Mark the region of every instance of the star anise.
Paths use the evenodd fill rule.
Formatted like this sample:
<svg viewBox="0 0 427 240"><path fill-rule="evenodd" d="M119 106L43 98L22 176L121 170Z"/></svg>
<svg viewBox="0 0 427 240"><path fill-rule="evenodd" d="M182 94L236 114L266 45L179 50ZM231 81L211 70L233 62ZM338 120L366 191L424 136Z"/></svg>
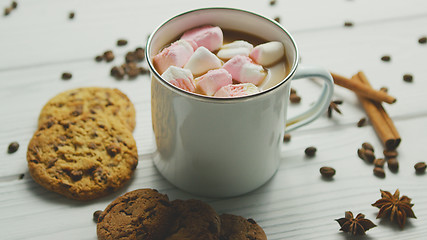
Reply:
<svg viewBox="0 0 427 240"><path fill-rule="evenodd" d="M337 105L340 105L344 102L341 100L334 100L336 101L331 101L329 106L328 109L328 113L327 111L328 117L329 118L333 117L332 116L332 112L335 111L340 114L342 114L341 110L339 109Z"/></svg>
<svg viewBox="0 0 427 240"><path fill-rule="evenodd" d="M336 221L340 224L341 228L340 229L341 231L350 233L353 235L364 235L366 231L376 226L373 222L368 219L365 219L365 215L361 213L360 213L354 218L352 213L351 211L347 211L346 213L345 211L345 218L336 219Z"/></svg>
<svg viewBox="0 0 427 240"><path fill-rule="evenodd" d="M410 217L411 218L416 218L416 217L412 209L413 204L411 204L411 199L408 197L403 195L403 196L399 198L400 193L398 188L393 195L387 191L380 190L381 194L381 198L371 205L380 208L377 218L389 217L392 222L395 218L399 226L403 229L406 222L406 218Z"/></svg>

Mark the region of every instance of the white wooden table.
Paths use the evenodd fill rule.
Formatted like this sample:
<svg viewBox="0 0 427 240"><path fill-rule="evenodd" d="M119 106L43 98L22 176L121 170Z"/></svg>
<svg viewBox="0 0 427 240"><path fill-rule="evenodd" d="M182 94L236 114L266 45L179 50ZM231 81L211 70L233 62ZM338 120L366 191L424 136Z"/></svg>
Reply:
<svg viewBox="0 0 427 240"><path fill-rule="evenodd" d="M86 1L44 0L34 1L18 1L18 8L0 19L0 239L96 239L96 225L92 219L93 212L104 208L116 197L128 191L140 188L155 188L175 199L199 198L208 202L220 213L232 213L255 219L264 229L269 239L346 239L350 236L339 231L339 224L333 220L344 216L344 211L362 212L378 226L368 231L365 239L424 239L427 234L427 175L416 175L413 166L416 162L426 161L427 127L427 45L418 43L419 38L427 35L427 2L423 0L392 1L386 0L312 0L290 1L278 0L275 6L269 5L269 0L257 1L218 0L200 1L195 0L115 1L98 0ZM359 160L356 151L364 141L371 142L379 153L383 148L371 125L360 128L356 127L358 120L366 115L354 94L349 90L337 87L334 98L343 100L342 115L334 114L331 119L325 115L311 125L293 132L291 142L283 144L283 156L281 166L274 178L261 188L243 196L226 199L205 199L182 192L160 176L153 165L150 154L155 148L151 127L150 104L150 78L146 75L133 80L118 81L109 76L110 67L122 63L124 54L138 46L144 46L147 36L155 27L168 18L183 11L208 6L236 7L257 12L273 18L278 17L295 38L301 51L302 64L315 64L349 77L362 69L375 88L388 87L389 93L398 99L397 103L384 106L395 123L402 138L399 153L400 168L397 174L386 169L386 178L382 179L372 175L373 166ZM127 94L136 106L137 124L134 134L141 160L130 186L107 197L89 202L77 202L48 191L34 182L28 172L26 160L26 148L36 128L38 114L46 101L61 91L81 86L100 86L117 87ZM380 189L394 192L397 188L404 194L412 198L417 219L410 219L404 230L399 230L397 225L375 219L378 209L370 205L380 197ZM312 81L297 81L294 85L302 99L301 104L290 106L290 114L296 113L313 102L320 87ZM93 58L108 49L114 50L117 59L111 63L96 63ZM333 166L337 172L332 181L324 181L318 172L321 166ZM304 149L309 146L316 146L318 150L314 158L305 158ZM8 154L7 147L11 141L19 141L20 147L16 153ZM120 37L129 40L128 46L117 47L116 42ZM401 77L407 73L414 75L413 83L404 82ZM61 80L61 74L66 71L74 75L69 81ZM1 10L10 5L11 0L0 0ZM391 55L391 62L380 61L382 55ZM344 27L344 22L353 22L353 27ZM75 18L70 20L67 15L75 11Z"/></svg>

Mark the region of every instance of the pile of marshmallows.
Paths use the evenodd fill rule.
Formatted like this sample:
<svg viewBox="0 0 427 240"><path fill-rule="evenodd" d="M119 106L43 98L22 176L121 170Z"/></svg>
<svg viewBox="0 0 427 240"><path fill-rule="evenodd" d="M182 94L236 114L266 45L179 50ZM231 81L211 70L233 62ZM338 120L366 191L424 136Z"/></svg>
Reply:
<svg viewBox="0 0 427 240"><path fill-rule="evenodd" d="M272 65L284 57L285 51L283 44L281 42L273 41L262 44L255 47L252 44L242 40L239 40L223 45L223 33L220 27L207 25L189 30L183 33L180 39L172 43L169 47L165 48L153 58L153 62L156 69L161 75L163 79L180 88L190 92L199 92L207 96L222 97L234 97L250 95L259 92L258 87L267 76L267 72L264 67ZM194 75L199 77L194 79Z"/></svg>

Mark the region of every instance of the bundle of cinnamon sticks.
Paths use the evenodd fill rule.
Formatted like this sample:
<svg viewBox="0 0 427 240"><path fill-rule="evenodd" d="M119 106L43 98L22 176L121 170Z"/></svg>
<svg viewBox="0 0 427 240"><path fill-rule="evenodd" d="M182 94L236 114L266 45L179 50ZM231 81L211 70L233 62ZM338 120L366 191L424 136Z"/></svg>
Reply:
<svg viewBox="0 0 427 240"><path fill-rule="evenodd" d="M331 73L335 83L336 84L354 91L357 95L365 110L378 136L387 150L395 150L399 145L401 141L401 138L392 120L382 106L382 101L391 104L396 102L396 99L385 92L373 89L371 85L363 72L359 72L350 79L344 77L337 74Z"/></svg>

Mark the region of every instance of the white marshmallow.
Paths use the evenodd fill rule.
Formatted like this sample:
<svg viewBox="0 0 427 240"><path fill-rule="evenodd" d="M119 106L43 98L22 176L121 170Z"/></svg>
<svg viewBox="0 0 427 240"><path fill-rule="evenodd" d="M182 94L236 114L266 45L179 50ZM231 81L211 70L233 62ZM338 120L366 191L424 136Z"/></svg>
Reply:
<svg viewBox="0 0 427 240"><path fill-rule="evenodd" d="M189 69L194 75L200 75L205 73L209 70L219 68L221 67L221 60L214 54L204 47L199 47L193 54L188 61L184 67L185 69Z"/></svg>
<svg viewBox="0 0 427 240"><path fill-rule="evenodd" d="M282 43L277 41L271 41L257 46L251 51L250 56L254 61L255 62L264 66L268 66L273 64L283 58L285 54L285 49Z"/></svg>
<svg viewBox="0 0 427 240"><path fill-rule="evenodd" d="M211 96L215 94L220 88L227 85L232 84L232 77L230 73L229 73L224 69L214 69L216 70L211 70L209 71L205 74L200 77L195 79L196 85L199 90L203 93L209 96Z"/></svg>
<svg viewBox="0 0 427 240"><path fill-rule="evenodd" d="M253 62L249 57L237 55L228 61L222 67L229 72L232 76L235 81L242 83L251 83L255 85L259 85L266 77L267 73L262 66L253 63Z"/></svg>
<svg viewBox="0 0 427 240"><path fill-rule="evenodd" d="M194 51L193 46L191 43L185 40L178 40L170 45L170 46L162 50L160 53L153 57L153 62L155 67L157 71L161 74L170 66L183 67L187 62L190 58Z"/></svg>
<svg viewBox="0 0 427 240"><path fill-rule="evenodd" d="M217 56L222 59L227 60L237 55L248 56L253 48L253 45L245 41L241 40L238 40L231 43L223 45L219 51L218 50Z"/></svg>
<svg viewBox="0 0 427 240"><path fill-rule="evenodd" d="M194 92L196 88L194 79L192 74L190 70L181 68L174 66L170 66L161 76L162 78L177 87L190 92Z"/></svg>
<svg viewBox="0 0 427 240"><path fill-rule="evenodd" d="M245 83L241 84L231 84L224 86L214 94L215 97L234 97L245 96L253 94L260 92L259 90L254 84L250 83Z"/></svg>

